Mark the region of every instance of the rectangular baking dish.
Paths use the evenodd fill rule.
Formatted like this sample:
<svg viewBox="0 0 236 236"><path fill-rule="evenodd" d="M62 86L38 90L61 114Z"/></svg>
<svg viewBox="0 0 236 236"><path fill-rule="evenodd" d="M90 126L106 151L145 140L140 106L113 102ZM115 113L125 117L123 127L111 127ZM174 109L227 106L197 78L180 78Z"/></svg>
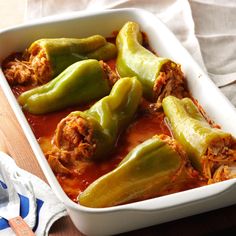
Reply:
<svg viewBox="0 0 236 236"><path fill-rule="evenodd" d="M36 22L5 30L0 32L0 61L13 52L22 51L30 45L30 43L40 38L53 37L84 37L95 34L100 34L104 36L111 36L112 32L121 28L126 21L135 21L139 23L142 31L147 34L151 47L161 56L168 57L181 64L186 77L190 91L203 107L209 116L225 130L236 136L236 111L232 104L228 101L197 64L176 38L161 21L149 12L139 9L116 9L89 13L74 13L69 16L64 16ZM219 183L144 201L118 206L100 209L94 209L81 206L71 201L66 195L60 186L45 158L23 114L1 70L0 71L0 80L2 88L22 128L48 181L58 198L64 203L73 222L78 229L83 233L87 235L111 235L157 224L231 205L236 203L236 179L229 180Z"/></svg>

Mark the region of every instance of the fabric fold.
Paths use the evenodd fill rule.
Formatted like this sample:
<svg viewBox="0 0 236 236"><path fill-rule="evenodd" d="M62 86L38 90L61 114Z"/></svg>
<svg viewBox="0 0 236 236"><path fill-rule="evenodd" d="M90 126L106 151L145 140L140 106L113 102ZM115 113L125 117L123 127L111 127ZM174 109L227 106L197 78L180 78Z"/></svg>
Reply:
<svg viewBox="0 0 236 236"><path fill-rule="evenodd" d="M67 2L61 0L57 1L53 0L28 0L28 5L26 15L26 20L30 20L56 14L80 11L93 11L105 9L131 7L141 8L149 11L161 19L176 36L193 57L219 88L224 87L222 91L235 106L236 95L236 87L234 78L235 70L235 59L234 51L236 51L236 22L235 18L236 2L232 0L189 0L176 0L158 1L152 0L148 1L142 0L118 0L114 1L108 0L82 0L79 5L76 0ZM230 87L225 89L226 85ZM57 6L55 9L55 3Z"/></svg>
<svg viewBox="0 0 236 236"><path fill-rule="evenodd" d="M0 151L0 186L6 190L9 188L14 188L18 194L20 199L20 211L19 213L21 216L32 229L35 232L36 236L47 236L50 228L53 223L60 218L68 214L63 203L59 201L49 186L43 181L39 178L32 174L18 167L15 162L11 157L4 153ZM6 220L0 217L0 236L8 236L15 235ZM4 176L9 176L7 180Z"/></svg>

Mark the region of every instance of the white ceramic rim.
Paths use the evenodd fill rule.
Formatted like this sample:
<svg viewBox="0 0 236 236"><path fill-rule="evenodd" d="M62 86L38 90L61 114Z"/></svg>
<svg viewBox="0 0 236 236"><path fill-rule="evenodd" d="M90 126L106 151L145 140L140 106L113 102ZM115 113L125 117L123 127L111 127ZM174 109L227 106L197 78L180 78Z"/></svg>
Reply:
<svg viewBox="0 0 236 236"><path fill-rule="evenodd" d="M27 138L48 181L58 197L66 206L72 209L84 212L97 214L98 213L109 213L119 211L137 210L146 211L154 211L171 208L175 206L178 206L208 198L210 198L225 191L229 191L230 189L235 187L236 179L229 180L211 185L196 188L164 196L143 201L136 202L119 206L104 208L88 208L75 203L67 196L59 184L48 163L39 145L36 140L34 135L20 107L11 91L10 87L5 79L1 79L0 83L9 102L17 118L20 123ZM0 36L9 31L13 31L21 29L28 28L38 25L64 21L72 19L78 19L95 15L106 14L121 12L135 12L139 14L147 14L152 14L142 9L132 8L124 8L122 9L115 9L93 12L76 12L69 15L61 15L53 17L49 17L15 27L11 27L4 30L0 31ZM210 84L214 85L213 83L197 64L193 59L191 59L194 66L198 68L198 69L204 77L208 78ZM225 97L225 102L230 108L235 110L234 106ZM164 24L154 16L153 15L153 20L159 21L159 24ZM1 69L0 72L0 77L5 78ZM189 58L192 58L187 51L184 49ZM176 37L170 32L174 38ZM222 95L219 91L219 95L222 96ZM183 46L179 43L180 47Z"/></svg>

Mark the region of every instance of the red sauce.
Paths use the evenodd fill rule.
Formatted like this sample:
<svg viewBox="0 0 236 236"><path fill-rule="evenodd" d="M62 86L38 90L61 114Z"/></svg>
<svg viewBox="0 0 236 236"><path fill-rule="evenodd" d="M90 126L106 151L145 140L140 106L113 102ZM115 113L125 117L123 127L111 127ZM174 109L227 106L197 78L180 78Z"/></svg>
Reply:
<svg viewBox="0 0 236 236"><path fill-rule="evenodd" d="M43 115L35 115L28 113L30 112L24 111L24 113L25 115L29 124L30 124L31 128L37 139L38 139L41 137L43 137L52 136L55 130L57 125L60 121L62 119L75 110L84 110L83 106L82 108L74 109L76 108L68 108L64 110L58 112L54 112L49 114Z"/></svg>
<svg viewBox="0 0 236 236"><path fill-rule="evenodd" d="M18 96L20 96L20 94L26 91L31 89L32 88L34 87L30 86L26 86L16 85L18 86L14 86L11 88L13 93L17 99Z"/></svg>

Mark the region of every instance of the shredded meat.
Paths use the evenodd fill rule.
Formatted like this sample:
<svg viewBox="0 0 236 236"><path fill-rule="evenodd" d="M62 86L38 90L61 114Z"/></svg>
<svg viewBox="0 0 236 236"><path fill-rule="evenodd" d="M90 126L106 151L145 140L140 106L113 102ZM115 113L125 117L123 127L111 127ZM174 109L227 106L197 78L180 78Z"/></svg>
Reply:
<svg viewBox="0 0 236 236"><path fill-rule="evenodd" d="M191 97L192 100L197 107L199 111L205 119L211 126L211 127L215 128L219 128L219 129L221 128L220 125L217 124L211 119L210 118L206 113L203 108L195 98Z"/></svg>
<svg viewBox="0 0 236 236"><path fill-rule="evenodd" d="M93 140L93 128L89 121L79 116L75 115L70 115L62 120L58 125L55 133L54 140L54 144L60 149L72 153L70 154L79 158L88 158L92 156L96 145Z"/></svg>
<svg viewBox="0 0 236 236"><path fill-rule="evenodd" d="M214 173L213 177L208 181L208 184L214 183L222 181L229 179L229 172L230 174L228 166L222 165L218 167Z"/></svg>
<svg viewBox="0 0 236 236"><path fill-rule="evenodd" d="M153 88L155 95L156 102L155 106L157 109L161 107L162 100L167 96L170 95L176 96L178 98L182 98L186 96L186 90L185 79L180 65L170 61L163 65L163 66L161 71L157 79Z"/></svg>
<svg viewBox="0 0 236 236"><path fill-rule="evenodd" d="M101 60L100 62L99 60L100 65L101 65L104 72L107 76L107 77L110 87L112 87L119 78L119 76L110 68L108 64Z"/></svg>
<svg viewBox="0 0 236 236"><path fill-rule="evenodd" d="M6 78L11 85L19 84L23 84L40 85L45 83L52 79L52 69L50 64L47 58L45 51L41 48L39 46L35 46L31 51L30 54L28 51L23 55L21 59L15 58L3 64L3 74L4 72Z"/></svg>
<svg viewBox="0 0 236 236"><path fill-rule="evenodd" d="M46 152L46 157L52 169L55 173L66 174L70 174L70 170L64 165L62 164L61 160L63 157L63 153L58 150L59 151L51 151L47 153Z"/></svg>
<svg viewBox="0 0 236 236"><path fill-rule="evenodd" d="M96 145L93 141L93 129L89 121L75 114L72 114L63 119L58 125L54 136L52 149L45 154L46 157L51 167L55 173L64 174L70 174L73 172L75 175L74 165L79 162L81 166L82 161L84 161L92 156L95 149Z"/></svg>
<svg viewBox="0 0 236 236"><path fill-rule="evenodd" d="M212 183L221 181L232 178L232 176L236 176L233 172L231 172L229 167L232 166L236 165L236 155L235 140L231 137L230 137L226 139L221 139L216 141L210 145L206 153L202 158L203 170L203 175L208 179L209 179L208 183Z"/></svg>

